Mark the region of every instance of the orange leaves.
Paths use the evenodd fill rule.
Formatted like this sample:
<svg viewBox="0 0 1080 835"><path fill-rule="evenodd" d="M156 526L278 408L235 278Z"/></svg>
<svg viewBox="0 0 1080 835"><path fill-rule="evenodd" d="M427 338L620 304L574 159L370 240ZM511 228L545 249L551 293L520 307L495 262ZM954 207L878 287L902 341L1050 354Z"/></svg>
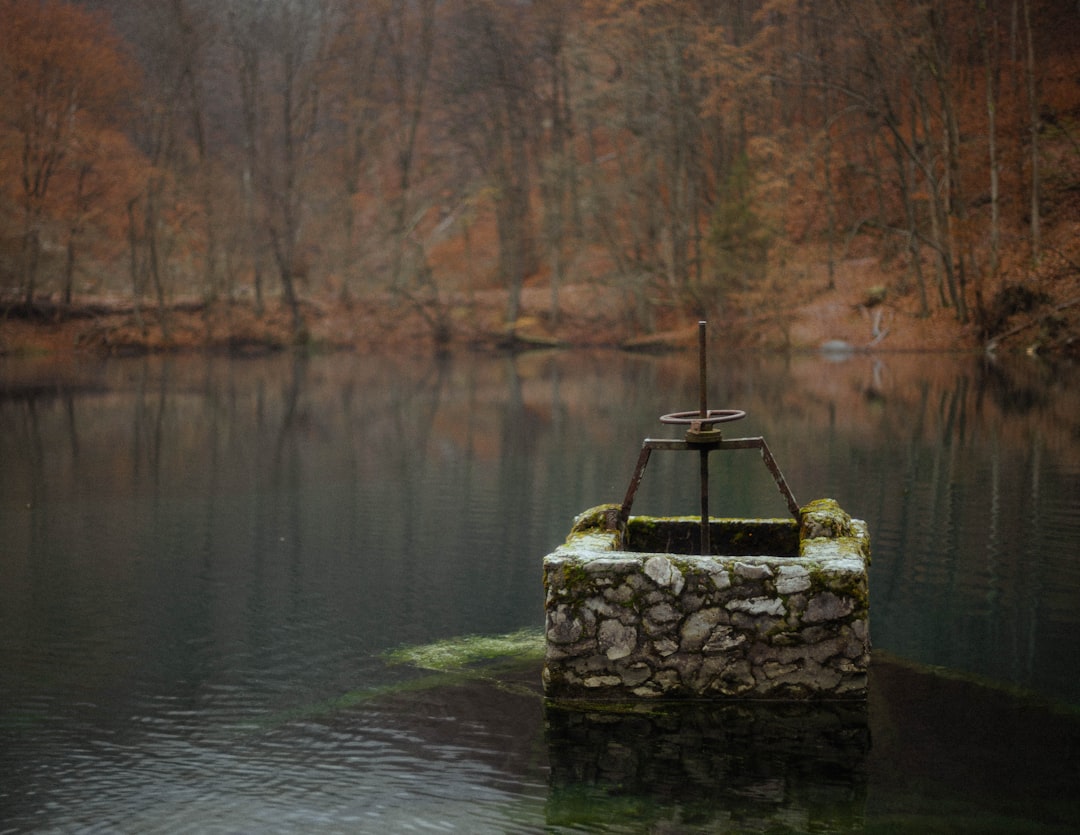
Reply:
<svg viewBox="0 0 1080 835"><path fill-rule="evenodd" d="M6 84L4 94L7 103L20 105L15 112L23 118L44 120L53 131L60 131L73 120L86 117L106 119L112 116L114 108L133 84L133 69L124 56L118 41L102 18L71 5L51 0L39 3L20 0L0 0L0 15L6 22L0 33L0 63Z"/></svg>
<svg viewBox="0 0 1080 835"><path fill-rule="evenodd" d="M104 19L75 6L53 0L0 0L0 111L0 207L5 215L16 209L21 216L23 248L22 283L28 299L32 297L40 251L60 237L72 234L93 218L98 201L124 179L117 170L106 173L118 155L129 161L133 154L125 139L113 130L119 111L134 82L134 71Z"/></svg>
<svg viewBox="0 0 1080 835"><path fill-rule="evenodd" d="M71 156L85 156L95 145L94 132L108 125L134 78L131 66L125 61L117 40L100 18L76 7L50 0L40 3L17 0L0 0L0 17L6 21L0 32L0 108L6 155L17 147L21 163L13 167L8 157L2 173L10 177L12 168L17 167L24 205L45 200L62 161Z"/></svg>

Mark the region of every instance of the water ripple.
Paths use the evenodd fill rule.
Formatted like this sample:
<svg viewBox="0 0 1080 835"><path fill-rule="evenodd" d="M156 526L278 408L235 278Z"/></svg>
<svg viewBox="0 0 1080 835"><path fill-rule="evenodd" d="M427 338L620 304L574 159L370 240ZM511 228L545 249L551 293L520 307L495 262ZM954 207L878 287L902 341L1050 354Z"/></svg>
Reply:
<svg viewBox="0 0 1080 835"><path fill-rule="evenodd" d="M341 726L317 721L300 721L230 742L185 739L183 730L162 716L136 723L137 739L99 739L74 751L54 751L47 764L40 759L32 773L24 774L21 786L5 788L5 803L12 812L6 823L13 830L109 832L118 830L168 833L250 831L282 832L309 831L339 832L434 831L510 832L515 826L504 817L508 807L536 807L544 783L501 772L487 761L494 752L466 744L432 743L410 729L385 726L385 715L352 712ZM531 785L534 798L523 788Z"/></svg>

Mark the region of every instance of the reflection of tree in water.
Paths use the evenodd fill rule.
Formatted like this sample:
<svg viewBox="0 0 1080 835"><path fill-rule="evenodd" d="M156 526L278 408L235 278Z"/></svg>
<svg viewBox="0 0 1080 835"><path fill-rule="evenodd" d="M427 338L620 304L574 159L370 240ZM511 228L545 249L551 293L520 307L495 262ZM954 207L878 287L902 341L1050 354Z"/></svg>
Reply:
<svg viewBox="0 0 1080 835"><path fill-rule="evenodd" d="M478 629L484 606L502 613L497 629L515 628L530 609L535 559L562 541L574 514L599 502L621 498L643 437L662 431L657 416L697 402L694 358L552 354L414 361L391 357L276 357L239 361L216 358L153 357L95 366L85 379L11 384L0 394L2 490L23 509L3 526L39 550L63 529L98 538L82 502L122 500L131 516L111 569L153 587L153 601L183 594L177 578L163 572L141 574L137 553L160 553L169 534L173 548L199 555L210 592L216 571L264 572L254 608L269 611L307 563L305 581L344 613L373 593L336 580L347 564L363 562L366 584L393 601L410 594L419 630L401 641ZM729 357L718 338L709 402L749 412L738 434L765 435L797 497L831 496L870 524L874 545L872 576L875 644L935 663L967 665L1004 680L1075 693L1065 678L1076 620L1075 591L1054 579L1069 576L1070 539L1080 501L1077 431L1080 393L1065 371L1030 362L884 355L828 364L815 357ZM452 551L454 557L423 563L431 586L409 585L410 563ZM752 455L746 469L763 477L769 500L776 490ZM284 553L292 578L270 571ZM178 498L185 502L179 522L167 507ZM732 489L753 493L733 469Z"/></svg>
<svg viewBox="0 0 1080 835"><path fill-rule="evenodd" d="M540 623L540 557L565 538L573 513L622 494L643 436L659 431L658 415L696 402L694 358L554 354L412 362L390 357L149 358L96 365L84 380L0 384L0 617L5 655L0 687L34 709L51 692L73 713L77 734L106 734L160 756L157 738L131 721L152 697L211 735L215 725L386 683L377 653L401 643ZM464 763L463 739L495 777L550 779L544 801L549 821L602 826L640 820L704 830L772 822L800 830L904 802L921 811L956 802L1053 819L1069 814L1071 724L1025 721L1011 699L990 711L986 695L884 672L879 650L1074 699L1079 603L1074 548L1080 503L1079 388L1067 370L966 358L880 355L828 366L815 357L717 357L711 403L748 410L745 434L765 434L797 496L831 495L870 525L874 552L871 581L876 678L870 685L873 746L867 754L864 730L841 719L815 724L795 713L689 711L652 718L549 712L545 751L538 752L540 698L496 700L475 688L401 696L386 727L407 729L409 763L422 763L436 745L451 763ZM369 713L334 710L341 744L363 738ZM313 761L330 759L299 721L284 729ZM66 757L50 734L19 736L30 755ZM1035 394L1025 412L1002 407L1018 388ZM337 775L354 780L356 760L341 758Z"/></svg>
<svg viewBox="0 0 1080 835"><path fill-rule="evenodd" d="M1046 382L1039 379L1037 369L1030 367L1023 369L1026 373L1018 375L1015 368L998 363L989 361L981 364L977 383L980 397L985 393L990 397L1004 415L1025 415L1034 409L1039 408L1045 405L1048 392Z"/></svg>
<svg viewBox="0 0 1080 835"><path fill-rule="evenodd" d="M857 512L867 515L876 541L873 574L875 640L897 652L929 662L972 670L993 678L1062 693L1075 690L1046 658L1060 642L1052 637L1076 619L1073 603L1052 594L1047 581L1067 569L1068 558L1056 532L1069 523L1067 506L1080 507L1080 484L1068 471L1076 450L1062 444L1064 424L1074 420L1063 407L1060 378L1045 378L1040 368L976 361L943 383L921 382L918 398L907 409L908 425L897 425L892 443L865 450L878 478L864 482ZM1065 457L1048 467L1047 451L1050 441Z"/></svg>

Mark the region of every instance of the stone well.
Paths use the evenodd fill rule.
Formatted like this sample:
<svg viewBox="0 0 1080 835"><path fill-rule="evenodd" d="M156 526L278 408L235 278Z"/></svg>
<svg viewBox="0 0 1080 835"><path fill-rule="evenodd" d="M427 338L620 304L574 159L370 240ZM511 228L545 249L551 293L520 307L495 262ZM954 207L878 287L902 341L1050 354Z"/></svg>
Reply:
<svg viewBox="0 0 1080 835"><path fill-rule="evenodd" d="M546 653L543 675L546 695L552 700L629 700L662 698L865 699L870 648L868 571L870 546L866 523L851 519L834 501L826 499L801 507L799 519L711 519L709 527L712 555L694 555L701 537L698 517L670 518L631 516L621 525L618 505L603 505L579 516L565 544L544 559Z"/></svg>

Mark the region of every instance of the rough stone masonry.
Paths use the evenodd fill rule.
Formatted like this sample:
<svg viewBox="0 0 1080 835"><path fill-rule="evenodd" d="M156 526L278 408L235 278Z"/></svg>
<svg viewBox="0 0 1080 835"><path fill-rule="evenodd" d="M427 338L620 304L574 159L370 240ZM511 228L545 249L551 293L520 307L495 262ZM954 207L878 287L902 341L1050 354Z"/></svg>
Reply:
<svg viewBox="0 0 1080 835"><path fill-rule="evenodd" d="M544 684L547 697L557 700L627 700L665 698L826 699L865 699L870 648L868 572L870 545L866 523L852 519L833 500L823 499L802 507L799 520L712 520L710 530L714 544L737 555L700 556L657 552L659 543L680 541L698 520L634 517L619 525L616 506L601 506L579 516L566 543L544 559L546 634ZM790 547L775 546L787 537Z"/></svg>

